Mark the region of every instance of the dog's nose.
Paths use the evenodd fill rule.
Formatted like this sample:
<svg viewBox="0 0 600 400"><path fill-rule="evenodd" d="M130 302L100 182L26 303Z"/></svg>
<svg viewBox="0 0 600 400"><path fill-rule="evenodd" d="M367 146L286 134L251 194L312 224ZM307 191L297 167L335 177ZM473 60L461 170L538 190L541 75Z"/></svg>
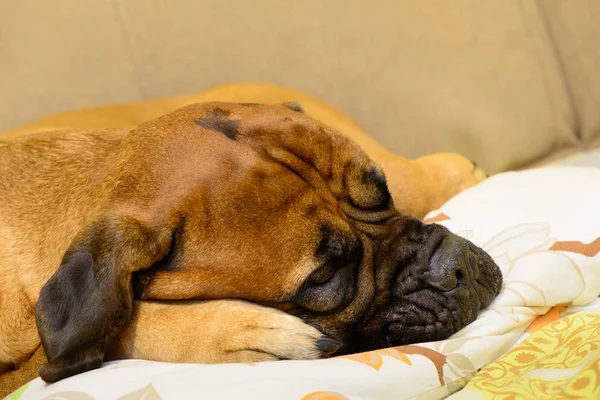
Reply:
<svg viewBox="0 0 600 400"><path fill-rule="evenodd" d="M468 285L470 281L471 252L467 241L453 234L448 234L442 241L438 248L432 256L429 263L429 270L422 275L425 283L441 291L450 291L459 286Z"/></svg>

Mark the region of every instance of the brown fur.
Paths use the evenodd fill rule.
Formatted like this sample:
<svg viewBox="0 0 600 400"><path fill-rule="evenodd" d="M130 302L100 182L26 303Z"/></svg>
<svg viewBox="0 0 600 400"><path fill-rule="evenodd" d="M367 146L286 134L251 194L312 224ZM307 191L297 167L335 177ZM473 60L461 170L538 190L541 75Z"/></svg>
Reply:
<svg viewBox="0 0 600 400"><path fill-rule="evenodd" d="M293 102L300 105L307 114L351 138L376 162L384 169L396 207L407 214L423 218L427 212L438 208L447 200L463 190L476 184L485 178L485 173L466 158L454 153L442 153L429 155L413 160L391 153L373 139L349 116L324 101L299 91L275 85L259 83L236 83L216 87L197 94L180 96L129 104L104 106L53 115L23 126L4 134L5 137L17 137L41 131L72 128L87 129L101 129L110 127L135 126L187 104L215 101L243 103L274 104ZM402 127L399 127L398 140L402 140Z"/></svg>
<svg viewBox="0 0 600 400"><path fill-rule="evenodd" d="M296 293L304 280L318 267L311 257L320 225L324 220L341 231L350 229L335 209L338 199L347 196L343 179L361 180L361 171L373 164L357 148L322 125L311 125L304 116L279 106L261 108L261 119L256 120L254 107L223 103L192 105L135 128L114 127L125 121L136 126L158 109L162 111L183 100L156 102L155 107L133 106L62 115L6 134L0 145L0 341L0 371L19 366L41 347L34 317L37 303L39 331L81 325L77 311L55 309L56 299L83 282L70 282L78 269L94 255L93 272L106 284L100 297L103 322L78 336L46 336L46 348L69 348L50 353L45 375L51 380L62 378L66 366L70 373L82 371L101 362L107 350L109 359L133 357L170 361L210 362L267 360L277 358L317 358L323 353L318 344L323 335L298 319L276 310L242 302L201 302L182 307L143 302L133 307L132 274L158 262L169 263L172 244L181 236L192 251L177 253L176 269L153 270L134 284L150 299L239 298L263 302L285 302ZM433 156L412 162L391 155L369 139L354 123L331 108L303 95L263 86L264 97L256 95L257 86L242 86L235 96L226 88L185 99L189 102L209 98L258 102L299 100L310 115L312 108L322 110L321 120L340 127L385 168L396 205L417 217L483 177L469 162L455 155ZM333 164L329 152L314 152L323 146L306 146L303 130L326 130L330 150L339 154ZM154 347L172 326L204 327L201 335L194 328L164 349ZM269 330L269 340L256 349L258 335L247 334L249 326ZM89 343L77 349L79 360L73 362L68 341ZM68 323L52 328L50 315L64 313ZM0 376L0 389L15 389L4 382L15 371ZM73 127L37 136L42 127L63 128ZM301 178L286 171L282 164L303 172ZM264 135L260 133L285 131L295 136ZM244 145L237 141L239 135L253 139ZM215 206L210 198L231 199ZM266 252L259 251L267 239L271 244ZM37 301L44 284L43 297L52 301ZM255 188L258 183L264 189L257 195ZM329 178L326 183L314 170ZM63 302L77 307L70 298ZM23 374L34 369L25 365ZM222 318L229 312L236 318ZM189 347L203 350L190 353Z"/></svg>

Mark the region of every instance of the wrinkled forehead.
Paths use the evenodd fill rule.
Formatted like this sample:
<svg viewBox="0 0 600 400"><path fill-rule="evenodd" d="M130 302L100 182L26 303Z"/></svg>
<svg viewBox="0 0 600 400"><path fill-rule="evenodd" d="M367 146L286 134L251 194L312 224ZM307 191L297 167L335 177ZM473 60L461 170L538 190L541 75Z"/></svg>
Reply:
<svg viewBox="0 0 600 400"><path fill-rule="evenodd" d="M191 105L177 111L206 135L220 135L236 145L248 146L265 158L283 165L319 191L328 193L338 200L346 201L357 207L366 209L380 207L389 201L389 196L382 171L358 146L344 135L311 118L305 114L282 105L271 105L214 102Z"/></svg>

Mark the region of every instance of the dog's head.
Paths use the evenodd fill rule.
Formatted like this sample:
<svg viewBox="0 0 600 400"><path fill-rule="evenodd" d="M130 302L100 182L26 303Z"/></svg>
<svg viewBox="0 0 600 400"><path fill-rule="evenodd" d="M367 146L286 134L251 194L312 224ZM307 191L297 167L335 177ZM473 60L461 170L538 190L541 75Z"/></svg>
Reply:
<svg viewBox="0 0 600 400"><path fill-rule="evenodd" d="M201 299L232 298L245 299L285 309L344 343L341 353L445 338L474 320L479 310L487 306L500 290L501 276L496 264L480 249L436 224L427 225L395 210L383 172L352 141L306 116L297 107L247 104L209 103L188 106L141 126L120 141L116 163L103 183L111 192L110 201L76 238L55 275L43 287L36 310L39 330L49 361L40 373L46 381L53 381L99 366L110 341L115 338L131 318L133 297L148 299Z"/></svg>

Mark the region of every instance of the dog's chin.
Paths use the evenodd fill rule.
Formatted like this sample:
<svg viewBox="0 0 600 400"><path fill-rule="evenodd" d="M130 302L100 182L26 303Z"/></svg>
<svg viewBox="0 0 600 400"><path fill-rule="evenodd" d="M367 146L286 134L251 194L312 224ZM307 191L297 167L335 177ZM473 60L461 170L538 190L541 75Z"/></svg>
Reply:
<svg viewBox="0 0 600 400"><path fill-rule="evenodd" d="M477 256L479 272L478 277L449 291L441 291L422 283L415 272L408 268L399 273L391 291L391 300L388 304L381 306L363 326L360 332L355 351L365 351L408 344L441 340L446 339L476 319L479 312L488 306L499 293L502 280L500 270L488 254L473 245L471 249Z"/></svg>
<svg viewBox="0 0 600 400"><path fill-rule="evenodd" d="M381 323L383 325L379 340L382 347L389 347L415 343L441 340L446 339L476 319L478 313L484 306L479 300L475 290L464 288L455 289L452 296L436 291L426 289L414 292L405 296L405 300L392 303L385 311Z"/></svg>

